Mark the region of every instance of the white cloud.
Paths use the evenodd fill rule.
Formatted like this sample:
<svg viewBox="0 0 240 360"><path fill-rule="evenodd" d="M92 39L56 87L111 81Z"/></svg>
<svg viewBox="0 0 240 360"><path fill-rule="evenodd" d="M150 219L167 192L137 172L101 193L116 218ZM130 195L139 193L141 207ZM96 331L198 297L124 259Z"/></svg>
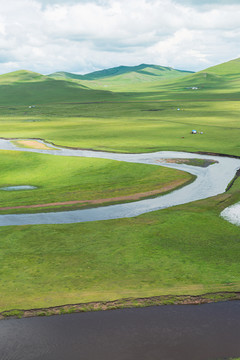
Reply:
<svg viewBox="0 0 240 360"><path fill-rule="evenodd" d="M68 1L20 0L9 0L1 5L0 14L0 72L12 71L23 68L43 73L48 73L59 70L71 71L81 73L122 64L131 65L142 63L153 63L172 66L177 68L198 70L239 56L239 31L240 5L233 0L223 4L208 1L207 6L203 0L201 7L194 5L194 0L177 1L171 0L76 0Z"/></svg>

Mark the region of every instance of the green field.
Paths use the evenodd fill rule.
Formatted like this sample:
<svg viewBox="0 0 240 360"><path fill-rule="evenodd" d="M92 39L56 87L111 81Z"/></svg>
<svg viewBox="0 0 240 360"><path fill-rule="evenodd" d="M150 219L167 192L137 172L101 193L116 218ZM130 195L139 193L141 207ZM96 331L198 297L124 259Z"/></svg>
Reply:
<svg viewBox="0 0 240 360"><path fill-rule="evenodd" d="M0 228L1 246L1 310L16 308L34 308L91 301L110 300L129 297L142 297L166 294L200 294L212 291L238 291L240 286L239 271L239 228L220 218L219 213L224 207L240 199L240 181L237 182L229 194L143 215L134 218L65 225L23 226Z"/></svg>
<svg viewBox="0 0 240 360"><path fill-rule="evenodd" d="M204 200L142 215L135 218L66 225L17 226L0 228L0 309L29 308L99 300L110 300L128 297L143 297L164 294L202 294L209 291L239 291L240 285L240 229L219 217L220 212L226 207L240 200L240 179L238 178L229 192ZM147 81L145 77L136 81L133 75L130 83L123 77L107 80L114 85L104 88L103 80L57 79L28 72L19 72L0 76L0 137L13 138L41 138L59 145L89 149L120 152L151 152L161 150L199 151L223 153L240 156L240 110L239 106L240 84L240 61L236 60L205 71L176 78ZM0 151L1 186L20 185L36 185L38 190L15 192L1 192L1 207L63 201L93 199L132 194L155 189L177 179L189 180L191 176L159 167L97 159L64 158L56 156ZM202 135L191 135L191 129L202 131Z"/></svg>
<svg viewBox="0 0 240 360"><path fill-rule="evenodd" d="M209 151L226 153L232 155L240 155L240 149L239 139L240 127L239 119L240 113L239 107L240 81L238 75L219 75L220 70L217 66L215 76L212 68L209 73L202 72L169 81L156 81L148 83L133 84L133 89L129 92L130 86L125 84L125 91L109 91L91 89L91 80L88 84L88 88L84 87L79 81L57 80L43 76L28 74L28 81L18 80L25 78L26 72L0 76L0 132L2 137L38 137L61 145L102 150L122 152L147 152L163 150ZM203 132L203 136L191 136L192 128ZM220 66L221 72L231 71L232 64L229 70L226 66ZM190 86L199 86L198 90L187 89ZM36 108L28 108L34 104ZM235 65L240 67L238 60Z"/></svg>
<svg viewBox="0 0 240 360"><path fill-rule="evenodd" d="M102 159L86 158L66 157L11 151L0 151L0 159L2 175L0 179L0 207L9 206L19 206L24 205L45 204L55 202L60 202L112 198L147 192L153 190L161 189L170 185L174 188L186 182L192 181L195 178L190 174L171 169L158 166L141 164L131 164L123 162ZM27 185L36 186L36 189L29 191L24 190L20 191L7 191L1 190L1 188L12 186Z"/></svg>

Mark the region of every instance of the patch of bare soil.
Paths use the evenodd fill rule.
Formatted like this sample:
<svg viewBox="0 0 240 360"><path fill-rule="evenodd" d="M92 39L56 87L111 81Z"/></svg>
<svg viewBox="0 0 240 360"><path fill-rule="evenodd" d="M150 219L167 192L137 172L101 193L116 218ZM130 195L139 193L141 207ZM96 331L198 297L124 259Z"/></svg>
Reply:
<svg viewBox="0 0 240 360"><path fill-rule="evenodd" d="M202 167L207 167L213 164L218 163L218 161L205 159L187 159L177 158L171 159L171 158L169 159L162 159L156 160L156 162L163 163L168 163L183 164Z"/></svg>
<svg viewBox="0 0 240 360"><path fill-rule="evenodd" d="M15 143L17 145L23 146L28 148L37 149L48 150L52 150L52 148L51 148L46 145L42 143L37 140L16 140Z"/></svg>

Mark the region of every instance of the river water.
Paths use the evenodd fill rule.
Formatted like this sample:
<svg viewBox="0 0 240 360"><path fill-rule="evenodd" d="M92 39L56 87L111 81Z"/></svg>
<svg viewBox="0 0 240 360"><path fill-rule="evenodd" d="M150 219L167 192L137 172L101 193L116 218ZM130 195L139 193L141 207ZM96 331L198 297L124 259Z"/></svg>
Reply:
<svg viewBox="0 0 240 360"><path fill-rule="evenodd" d="M45 317L32 318L16 320L4 320L0 322L0 360L7 360L152 360L214 360L240 356L240 301L232 301L212 304L198 305L173 305L145 308L104 311Z"/></svg>
<svg viewBox="0 0 240 360"><path fill-rule="evenodd" d="M72 149L67 149L54 146L51 150L46 150L19 148L8 140L0 139L0 149L34 152L44 154L50 154L56 156L67 156L90 157L137 163L157 165L173 168L189 172L197 177L195 181L188 185L182 188L165 195L154 198L123 204L114 205L82 210L67 211L46 213L9 215L0 215L0 226L17 225L52 224L74 223L90 221L105 220L138 216L144 213L190 202L214 196L224 192L227 186L234 176L236 172L240 167L240 159L225 157L202 155L192 153L167 151L151 153L137 154L124 154ZM191 159L195 158L200 159L214 160L218 162L205 168L183 164L175 164L166 162L166 159L176 159ZM52 145L42 142L49 147Z"/></svg>

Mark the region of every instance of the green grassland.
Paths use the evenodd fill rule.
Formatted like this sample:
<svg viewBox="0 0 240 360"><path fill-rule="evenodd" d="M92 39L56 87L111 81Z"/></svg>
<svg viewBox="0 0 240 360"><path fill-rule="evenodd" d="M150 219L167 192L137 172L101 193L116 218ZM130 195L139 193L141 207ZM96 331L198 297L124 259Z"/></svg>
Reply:
<svg viewBox="0 0 240 360"><path fill-rule="evenodd" d="M234 155L240 155L239 134L240 130L238 101L198 101L165 102L129 103L77 104L38 105L35 109L27 109L22 106L12 110L0 108L0 133L2 137L42 138L55 144L90 149L123 152L148 152L164 150L209 151ZM203 136L190 134L193 128L203 132ZM179 105L182 110L176 111ZM6 114L7 110L11 114Z"/></svg>
<svg viewBox="0 0 240 360"><path fill-rule="evenodd" d="M67 157L37 154L33 153L9 151L0 151L1 173L0 188L8 186L23 185L29 184L38 188L30 191L5 191L0 189L0 207L9 206L27 205L78 200L99 199L109 198L145 192L161 188L177 181L182 180L188 182L195 178L190 174L168 168L158 166L141 164L132 164L121 162L102 159L86 158Z"/></svg>
<svg viewBox="0 0 240 360"><path fill-rule="evenodd" d="M232 202L240 199L240 181L237 181L229 194L225 194L209 199L146 214L134 218L65 225L23 226L0 228L1 247L0 256L1 262L0 275L1 279L0 290L1 294L0 309L5 310L15 308L34 308L99 300L112 300L129 297L142 297L165 294L199 294L211 291L230 291L239 290L240 281L239 276L239 228L227 222L218 216L220 211Z"/></svg>
<svg viewBox="0 0 240 360"><path fill-rule="evenodd" d="M60 145L111 151L126 152L144 152L164 150L209 151L234 155L240 155L240 146L239 142L240 126L239 120L240 112L239 106L240 82L238 75L214 75L212 69L210 72L191 74L182 78L168 82L157 81L151 82L151 88L143 82L138 86L134 85L135 90L129 91L130 87L125 85L125 91L107 91L100 89L96 90L84 87L77 81L59 80L43 77L39 80L17 81L7 85L2 85L0 76L0 133L2 137L39 137ZM204 132L203 136L192 136L190 133L193 128ZM198 90L187 89L190 86L199 86ZM17 74L11 74L7 77L12 79ZM34 103L35 108L29 108Z"/></svg>
<svg viewBox="0 0 240 360"><path fill-rule="evenodd" d="M200 201L142 215L135 218L76 224L3 227L0 231L0 309L29 308L99 300L110 300L128 297L142 297L165 294L199 294L210 291L239 291L240 280L239 273L240 229L218 216L224 208L240 200L240 178L227 193ZM199 151L223 153L240 156L240 110L239 106L240 84L240 63L238 59L201 72L170 80L139 81L133 80L124 84L125 79L115 79L112 90L99 83L94 85L91 80L67 79L56 79L29 72L19 72L0 76L0 136L10 138L41 138L59 145L82 148L121 152L149 152L161 150ZM10 185L15 182L39 186L37 191L1 194L1 205L7 206L42 200L51 201L71 200L77 196L81 199L86 196L108 196L109 190L119 194L153 188L168 173L156 166L143 166L96 159L68 159L34 154L1 152L1 185ZM203 131L202 135L191 135L191 129ZM79 184L85 188L82 194ZM172 171L173 178L178 174ZM192 90L193 85L199 89ZM28 108L34 104L36 108Z"/></svg>

